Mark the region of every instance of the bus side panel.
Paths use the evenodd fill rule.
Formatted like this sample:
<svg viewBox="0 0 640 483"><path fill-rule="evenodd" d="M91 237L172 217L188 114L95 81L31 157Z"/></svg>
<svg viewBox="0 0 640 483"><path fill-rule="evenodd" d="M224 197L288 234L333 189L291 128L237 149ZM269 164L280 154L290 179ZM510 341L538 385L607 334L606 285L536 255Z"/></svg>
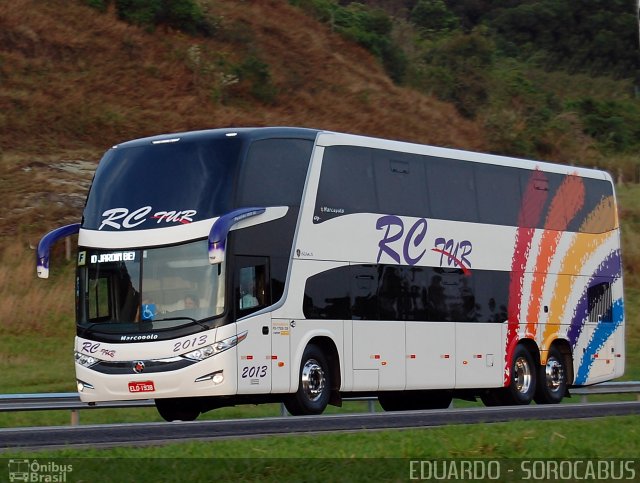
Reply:
<svg viewBox="0 0 640 483"><path fill-rule="evenodd" d="M455 385L456 389L465 388L479 388L498 387L502 385L503 375L503 366L502 366L504 346L502 337L504 324L492 323L481 323L477 322L467 323L460 322L455 324L456 330L456 358Z"/></svg>
<svg viewBox="0 0 640 483"><path fill-rule="evenodd" d="M454 387L456 371L455 323L447 322L418 322L406 321L406 389L410 390L427 388L440 389L448 389Z"/></svg>
<svg viewBox="0 0 640 483"><path fill-rule="evenodd" d="M380 390L404 390L406 374L405 365L405 327L403 321L387 321L353 320L353 364L354 370L378 370L378 381ZM366 390L363 388L354 387L354 390Z"/></svg>

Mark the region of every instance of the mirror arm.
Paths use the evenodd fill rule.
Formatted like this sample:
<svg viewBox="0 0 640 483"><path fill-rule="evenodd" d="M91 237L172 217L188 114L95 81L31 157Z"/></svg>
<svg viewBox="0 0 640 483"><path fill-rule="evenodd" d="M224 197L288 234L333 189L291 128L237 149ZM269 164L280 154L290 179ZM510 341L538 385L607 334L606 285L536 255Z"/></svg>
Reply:
<svg viewBox="0 0 640 483"><path fill-rule="evenodd" d="M75 223L55 229L43 236L38 244L37 251L37 274L39 278L48 278L49 274L50 248L57 241L79 232L80 228L80 223Z"/></svg>
<svg viewBox="0 0 640 483"><path fill-rule="evenodd" d="M229 232L234 225L241 221L251 217L259 215L265 212L267 208L259 207L251 207L238 209L221 216L213 223L208 238L208 251L210 264L219 264L223 262L225 258L226 240Z"/></svg>

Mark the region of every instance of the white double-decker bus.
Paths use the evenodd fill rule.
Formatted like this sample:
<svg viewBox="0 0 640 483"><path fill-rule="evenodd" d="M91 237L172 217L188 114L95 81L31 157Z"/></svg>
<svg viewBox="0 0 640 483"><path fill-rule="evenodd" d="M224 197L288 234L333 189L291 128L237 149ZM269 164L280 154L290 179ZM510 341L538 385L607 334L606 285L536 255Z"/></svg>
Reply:
<svg viewBox="0 0 640 483"><path fill-rule="evenodd" d="M624 318L619 226L611 177L602 171L294 127L210 130L158 136L123 143L108 150L96 170L81 223L56 229L43 238L38 248L38 275L48 276L50 245L57 239L78 232L76 374L82 402L152 398L165 420L193 420L202 412L227 405L283 401L291 414L316 414L350 396L376 395L385 410L446 408L454 397L483 400L487 405L559 402L572 386L591 384L621 376L624 370Z"/></svg>

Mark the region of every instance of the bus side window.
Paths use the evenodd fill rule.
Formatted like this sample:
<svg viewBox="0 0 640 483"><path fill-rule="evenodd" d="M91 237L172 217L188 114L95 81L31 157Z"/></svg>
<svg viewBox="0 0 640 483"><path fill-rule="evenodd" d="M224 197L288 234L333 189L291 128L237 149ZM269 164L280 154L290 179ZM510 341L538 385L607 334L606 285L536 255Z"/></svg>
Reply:
<svg viewBox="0 0 640 483"><path fill-rule="evenodd" d="M267 269L265 263L260 265L253 265L240 267L238 272L237 299L237 308L241 311L253 310L270 305L269 298L269 293L267 281Z"/></svg>

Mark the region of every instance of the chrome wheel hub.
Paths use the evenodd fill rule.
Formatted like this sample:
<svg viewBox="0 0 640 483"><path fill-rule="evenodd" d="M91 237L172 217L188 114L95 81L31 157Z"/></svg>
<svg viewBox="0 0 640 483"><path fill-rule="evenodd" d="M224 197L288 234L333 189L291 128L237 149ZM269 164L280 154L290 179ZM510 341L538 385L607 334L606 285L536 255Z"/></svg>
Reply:
<svg viewBox="0 0 640 483"><path fill-rule="evenodd" d="M526 358L524 357L520 357L515 361L514 368L514 376L515 386L517 391L522 394L527 394L531 386L532 378L531 368Z"/></svg>
<svg viewBox="0 0 640 483"><path fill-rule="evenodd" d="M562 365L558 360L554 358L550 358L547 362L545 367L546 383L549 390L553 392L558 391L564 381L564 371Z"/></svg>
<svg viewBox="0 0 640 483"><path fill-rule="evenodd" d="M325 385L325 375L323 369L315 359L310 359L304 365L301 372L301 382L304 393L306 394L310 401L317 401L322 395Z"/></svg>

